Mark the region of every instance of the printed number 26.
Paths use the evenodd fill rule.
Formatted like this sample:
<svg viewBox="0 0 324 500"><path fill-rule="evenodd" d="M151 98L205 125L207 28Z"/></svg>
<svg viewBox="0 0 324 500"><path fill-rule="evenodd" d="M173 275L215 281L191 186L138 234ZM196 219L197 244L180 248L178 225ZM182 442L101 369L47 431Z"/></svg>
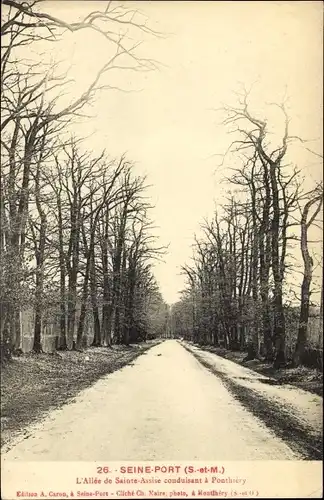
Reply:
<svg viewBox="0 0 324 500"><path fill-rule="evenodd" d="M98 466L97 469L97 473L109 473L110 471L109 467L107 466L102 466L104 467Z"/></svg>

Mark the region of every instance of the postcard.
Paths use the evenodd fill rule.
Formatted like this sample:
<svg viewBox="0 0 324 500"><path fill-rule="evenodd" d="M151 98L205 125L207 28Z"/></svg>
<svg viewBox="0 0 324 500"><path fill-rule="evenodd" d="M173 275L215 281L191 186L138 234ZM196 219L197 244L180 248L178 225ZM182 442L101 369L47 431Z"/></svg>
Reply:
<svg viewBox="0 0 324 500"><path fill-rule="evenodd" d="M3 500L137 498L322 498L323 272L323 181L322 172L323 74L322 6L319 1L178 1L2 0L1 99L1 344L1 493Z"/></svg>

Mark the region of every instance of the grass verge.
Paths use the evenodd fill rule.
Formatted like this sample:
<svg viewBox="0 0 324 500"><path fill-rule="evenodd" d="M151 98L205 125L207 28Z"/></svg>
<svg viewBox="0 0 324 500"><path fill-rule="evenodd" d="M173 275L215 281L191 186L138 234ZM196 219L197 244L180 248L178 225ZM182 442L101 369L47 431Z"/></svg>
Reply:
<svg viewBox="0 0 324 500"><path fill-rule="evenodd" d="M247 352L233 351L229 351L223 348L210 346L201 346L197 344L195 345L203 350L216 354L224 358L234 362L261 374L274 379L278 385L289 384L318 395L323 396L323 373L316 369L303 366L293 368L288 366L280 369L275 369L271 363L257 359L245 362L244 359L247 355Z"/></svg>
<svg viewBox="0 0 324 500"><path fill-rule="evenodd" d="M30 424L38 421L50 411L68 402L82 390L90 386L101 377L117 370L128 364L152 347L161 341L156 340L145 343L128 346L114 346L110 349L106 348L88 348L82 352L72 351L56 352L52 354L35 354L29 353L13 359L2 367L1 400L1 447L10 445L10 442Z"/></svg>
<svg viewBox="0 0 324 500"><path fill-rule="evenodd" d="M322 437L322 433L321 429L315 432L310 432L310 428L305 428L298 419L297 419L282 405L276 401L268 399L258 392L250 388L244 387L236 382L224 373L218 370L204 359L199 353L192 350L184 345L187 350L196 357L197 360L210 371L219 377L230 392L242 405L263 422L280 438L284 441L305 460L323 460Z"/></svg>

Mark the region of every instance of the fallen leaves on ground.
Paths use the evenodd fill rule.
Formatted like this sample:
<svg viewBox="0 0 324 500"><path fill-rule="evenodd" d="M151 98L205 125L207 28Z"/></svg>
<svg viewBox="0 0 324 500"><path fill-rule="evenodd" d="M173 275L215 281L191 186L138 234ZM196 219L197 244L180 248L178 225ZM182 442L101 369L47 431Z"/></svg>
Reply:
<svg viewBox="0 0 324 500"><path fill-rule="evenodd" d="M130 363L137 357L160 341L148 341L147 343L125 346L116 345L111 348L101 347L90 347L82 352L76 351L58 351L52 354L36 354L30 353L14 358L2 368L1 401L1 446L5 445L19 432L29 424L39 419L51 410L60 406L71 399L81 390L89 386L101 377L113 372Z"/></svg>

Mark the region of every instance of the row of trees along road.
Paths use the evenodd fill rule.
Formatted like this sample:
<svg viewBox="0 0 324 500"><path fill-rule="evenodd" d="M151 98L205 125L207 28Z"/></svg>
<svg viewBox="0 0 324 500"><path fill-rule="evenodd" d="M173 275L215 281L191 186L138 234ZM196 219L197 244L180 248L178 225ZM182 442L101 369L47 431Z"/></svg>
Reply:
<svg viewBox="0 0 324 500"><path fill-rule="evenodd" d="M299 171L287 164L286 155L291 141L300 139L289 136L289 119L284 105L277 106L283 117L283 132L278 144L272 147L268 123L249 111L248 94L245 90L238 108L226 108L226 118L224 122L238 138L229 147L239 165L229 170L234 174L227 179L234 187L223 207L218 207L212 219L202 224L204 237L195 238L193 264L183 266L183 272L187 278L187 286L180 301L173 306L172 313L174 334L201 344L221 345L227 349L248 350L247 360L261 356L278 367L286 363L287 317L292 310L288 306L285 285L297 271L303 273L301 288L297 296L299 300L299 312L298 331L293 352L293 364L297 366L302 362L307 344L307 333L314 262L309 246L309 230L321 214L323 195L322 185L318 184L309 192L304 191ZM291 259L292 246L299 244L301 258Z"/></svg>
<svg viewBox="0 0 324 500"><path fill-rule="evenodd" d="M154 61L136 57L136 44L131 46L120 30L157 35L148 28L145 21L138 20L137 13L111 3L102 4L102 11L92 11L82 20L68 21L54 17L43 10L47 6L39 1L21 2L2 0L1 104L1 298L1 355L7 357L22 347L21 328L21 311L32 306L34 311L33 351L41 353L43 325L48 318L55 318L59 325L57 348L81 348L84 343L87 322L92 321L95 346L132 342L162 332L167 310L152 274L152 263L164 250L156 246L149 214L150 207L145 196L146 180L135 173L132 164L123 156L114 160L104 152L97 155L84 149L81 140L69 134L69 126L94 100L98 91L109 89L108 74L119 69L149 70L154 68ZM45 65L40 52L36 58L38 44L51 50L51 45L68 33L83 31L94 31L105 45L107 60L84 91L64 106L60 99L69 83L68 75L59 73L57 64Z"/></svg>

